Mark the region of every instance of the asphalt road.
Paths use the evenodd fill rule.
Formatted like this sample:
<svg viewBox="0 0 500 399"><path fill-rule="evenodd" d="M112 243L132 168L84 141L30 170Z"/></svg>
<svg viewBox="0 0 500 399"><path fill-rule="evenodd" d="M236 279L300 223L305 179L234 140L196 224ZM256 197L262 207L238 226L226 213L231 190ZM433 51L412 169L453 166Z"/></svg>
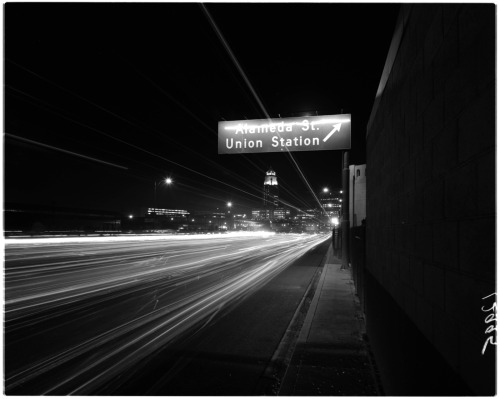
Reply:
<svg viewBox="0 0 500 399"><path fill-rule="evenodd" d="M328 236L304 235L222 235L218 236L153 237L149 239L93 238L50 240L7 240L5 251L5 393L10 394L35 395L88 394L111 395L249 395L260 394L267 389L265 380L277 348L320 264L328 244Z"/></svg>

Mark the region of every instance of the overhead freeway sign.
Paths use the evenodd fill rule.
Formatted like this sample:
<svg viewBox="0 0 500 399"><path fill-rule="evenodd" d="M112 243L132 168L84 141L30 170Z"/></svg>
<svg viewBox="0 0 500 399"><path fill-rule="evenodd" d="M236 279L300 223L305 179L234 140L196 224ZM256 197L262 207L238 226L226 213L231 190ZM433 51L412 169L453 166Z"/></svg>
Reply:
<svg viewBox="0 0 500 399"><path fill-rule="evenodd" d="M351 148L351 114L340 114L338 115L331 115L287 118L232 121L223 121L218 123L218 154L262 153L271 152L337 150L346 150Z"/></svg>

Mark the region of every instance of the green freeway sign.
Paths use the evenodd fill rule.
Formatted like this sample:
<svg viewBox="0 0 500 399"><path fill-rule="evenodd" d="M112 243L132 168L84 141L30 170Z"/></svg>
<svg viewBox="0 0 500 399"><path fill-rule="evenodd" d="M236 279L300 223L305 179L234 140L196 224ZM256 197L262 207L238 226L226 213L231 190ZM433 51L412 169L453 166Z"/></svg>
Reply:
<svg viewBox="0 0 500 399"><path fill-rule="evenodd" d="M218 154L226 154L259 153L272 152L332 150L346 150L351 148L351 114L332 115L271 119L232 121L218 122Z"/></svg>

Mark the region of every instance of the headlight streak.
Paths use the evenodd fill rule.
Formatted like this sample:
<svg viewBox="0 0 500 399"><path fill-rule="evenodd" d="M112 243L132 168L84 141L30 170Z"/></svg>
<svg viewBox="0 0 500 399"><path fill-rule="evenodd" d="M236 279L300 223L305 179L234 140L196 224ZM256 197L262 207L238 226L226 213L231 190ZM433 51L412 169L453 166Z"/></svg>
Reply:
<svg viewBox="0 0 500 399"><path fill-rule="evenodd" d="M100 281L94 284L102 287L93 289L86 283L84 283L54 290L35 295L26 296L13 300L6 300L6 305L11 305L35 300L38 301L34 304L16 308L16 311L22 310L33 307L39 307L59 301L65 301L71 298L80 297L82 291L85 295L94 294L100 291L104 290L108 291L112 289L119 288L126 284L135 284L137 278L141 278L148 277L155 274L160 274L173 269L180 269L187 270L193 268L197 265L225 258L229 255L223 254L217 256L201 259L197 261L184 264L180 264L147 271L140 271L133 274L124 275L117 278L111 278ZM52 297L69 292L74 292L76 293L46 301L38 302L43 297ZM274 246L272 243L265 246L250 247L243 252L251 252L257 250L263 250L267 247ZM120 261L131 260L130 256L120 259ZM92 277L85 280L93 281ZM132 256L133 260L139 256ZM102 266L99 261L100 272ZM41 266L51 266L46 264ZM122 283L118 280L124 280ZM114 261L118 261L115 257ZM107 258L105 262L109 261ZM89 263L83 263L86 265Z"/></svg>
<svg viewBox="0 0 500 399"><path fill-rule="evenodd" d="M37 331L35 336L29 334L13 346L29 344L53 330L58 332L59 326L46 327L47 320L64 315L68 334L50 350L40 351L28 364L6 357L6 393L24 383L28 385L37 377L43 377L38 394L87 394L98 390L100 385L137 364L159 348L172 343L188 331L204 325L228 304L234 304L278 274L298 257L328 238L328 236L291 236L273 236L269 241L256 237L226 237L224 241L191 240L183 241L181 247L176 240L127 246L116 243L98 249L99 255L114 257L115 267L109 263L103 269L97 256L91 263L79 255L80 265L72 251L64 252L64 246L52 247L54 256L62 251L71 263L71 267L63 269L30 264L23 272L16 272L15 254L21 247L7 245L6 284L6 350L10 349L9 333L28 327ZM45 267L53 281L26 295L23 290L37 278ZM44 247L30 245L26 242L22 263L35 261L38 254L44 253ZM145 261L129 261L133 250L154 253ZM96 247L81 245L78 252L96 252ZM128 255L121 259L115 251L127 251ZM17 280L7 279L13 272ZM206 257L208 251L215 252L213 256ZM75 285L67 282L80 281ZM53 263L64 264L61 260Z"/></svg>

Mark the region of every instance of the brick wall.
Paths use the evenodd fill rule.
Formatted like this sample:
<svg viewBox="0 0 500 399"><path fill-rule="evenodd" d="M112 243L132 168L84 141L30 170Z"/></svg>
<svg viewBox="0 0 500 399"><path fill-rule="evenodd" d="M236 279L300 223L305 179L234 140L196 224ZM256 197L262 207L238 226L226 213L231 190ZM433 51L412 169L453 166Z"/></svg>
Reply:
<svg viewBox="0 0 500 399"><path fill-rule="evenodd" d="M491 307L493 298L481 299L495 291L495 4L403 4L400 16L400 41L394 41L391 50L395 62L386 64L382 81L387 83L380 87L367 131L367 172L370 177L367 182L367 270L397 303L402 310L474 392L483 395L494 393L494 347L481 354L486 335L485 313L480 309Z"/></svg>

